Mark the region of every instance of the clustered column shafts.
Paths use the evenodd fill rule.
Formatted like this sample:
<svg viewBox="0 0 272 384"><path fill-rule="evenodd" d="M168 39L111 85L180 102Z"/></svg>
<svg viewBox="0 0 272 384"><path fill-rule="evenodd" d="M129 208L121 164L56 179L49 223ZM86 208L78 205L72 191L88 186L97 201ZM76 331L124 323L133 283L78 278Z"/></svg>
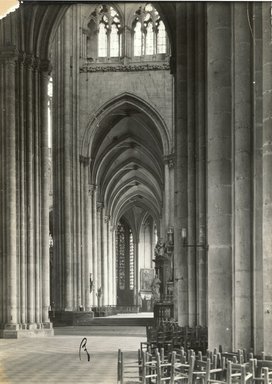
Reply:
<svg viewBox="0 0 272 384"><path fill-rule="evenodd" d="M49 256L49 246L48 242L49 234L49 190L48 167L48 93L48 80L49 62L43 62L40 75L41 109L41 130L40 134L41 140L41 202L42 200L41 209L41 246L42 268L42 321L45 325L49 323L48 311L50 303L50 291L49 293L50 285L49 274L50 272L49 267L50 263Z"/></svg>
<svg viewBox="0 0 272 384"><path fill-rule="evenodd" d="M63 196L64 210L63 214L64 222L64 247L65 267L65 311L71 311L74 309L73 296L73 292L75 288L73 282L73 268L75 267L73 261L71 235L72 231L72 211L73 207L72 202L72 174L71 176L72 168L71 169L72 161L72 137L71 139L72 131L71 123L72 119L71 89L70 62L71 53L70 55L71 44L68 38L70 36L72 28L71 15L69 14L64 18L63 31L65 37L63 45L63 55L64 59L63 64L63 110L64 114L63 129L63 144L64 160L63 167L64 177Z"/></svg>
<svg viewBox="0 0 272 384"><path fill-rule="evenodd" d="M207 244L206 233L206 165L205 108L205 51L203 48L205 45L205 36L204 32L205 20L205 3L198 3L197 8L195 29L196 39L196 52L198 52L196 59L195 73L196 114L196 244ZM207 326L207 262L208 254L204 247L198 247L196 250L196 296L197 300L196 305L196 322L198 325Z"/></svg>
<svg viewBox="0 0 272 384"><path fill-rule="evenodd" d="M109 305L114 305L113 296L113 266L114 268L113 262L112 248L113 244L112 233L110 227L110 217L108 218L107 227L107 232L108 252L108 269L107 267L109 283L108 286L108 291Z"/></svg>
<svg viewBox="0 0 272 384"><path fill-rule="evenodd" d="M24 102L25 98L24 91L24 60L23 56L19 57L18 65L19 89L19 124L20 130L19 139L21 143L21 149L18 154L19 158L18 159L20 166L19 165L20 185L20 226L19 224L20 232L20 290L20 306L21 318L20 320L22 324L26 324L26 282L27 284L26 275L26 208L26 198L27 194L25 192L25 156L26 148L25 119L25 115Z"/></svg>
<svg viewBox="0 0 272 384"><path fill-rule="evenodd" d="M102 238L103 240L102 233L103 217L102 213L103 209L103 203L101 202L97 202L96 208L97 214L97 238L96 236L97 242L97 279L96 284L97 282L96 289L97 293L100 287L101 288L102 288L103 280L102 282L103 277L102 272L103 274L103 270L102 268L103 264L102 243ZM102 294L104 295L104 293L102 290ZM101 305L101 301L100 299L100 303Z"/></svg>
<svg viewBox="0 0 272 384"><path fill-rule="evenodd" d="M26 148L27 184L27 234L28 232L27 241L27 312L28 316L27 320L29 324L34 324L34 302L35 298L34 279L34 186L33 163L33 67L32 56L26 58L26 85L27 89L26 100L26 139L27 137Z"/></svg>
<svg viewBox="0 0 272 384"><path fill-rule="evenodd" d="M180 21L177 26L176 57L176 80L175 84L176 90L176 134L175 151L177 155L176 171L175 176L175 195L177 211L175 225L178 232L180 232L183 227L187 228L188 207L187 184L187 61L186 57L187 47L187 16L187 9L185 3L177 3L176 8L178 17ZM175 236L175 252L174 256L175 260L175 303L176 315L180 325L184 325L188 324L188 277L187 254L186 250L182 246L180 233Z"/></svg>
<svg viewBox="0 0 272 384"><path fill-rule="evenodd" d="M195 17L194 6L188 4L187 17L188 20L187 25L187 88L187 150L188 157L187 161L188 169L188 201L188 214L187 235L189 244L196 244L196 181L195 168L196 146L195 142L196 140L195 101L195 57L194 53L195 41ZM187 252L188 252L188 321L189 326L196 326L196 248L190 247Z"/></svg>
<svg viewBox="0 0 272 384"><path fill-rule="evenodd" d="M233 165L234 191L234 221L233 240L234 264L233 268L234 310L234 323L235 331L233 332L234 338L233 343L234 349L243 348L249 349L252 345L252 341L248 336L248 331L252 326L251 308L252 304L252 280L251 276L252 260L250 256L252 249L252 229L251 224L252 216L251 212L252 204L251 158L252 154L252 144L251 140L252 134L250 127L252 122L251 115L252 104L251 103L251 90L252 86L251 67L249 60L251 53L251 38L250 31L247 24L247 10L248 4L239 4L233 3L232 14L234 34L233 45L233 79L234 83L233 90L233 103L236 107L233 113L233 144L234 160Z"/></svg>
<svg viewBox="0 0 272 384"><path fill-rule="evenodd" d="M231 9L228 3L207 3L207 39L213 43L207 45L207 129L207 216L209 251L208 274L208 323L212 330L209 334L209 346L214 347L219 344L224 345L224 350L232 350L232 250L232 163L232 111L231 92L232 88L231 77Z"/></svg>
<svg viewBox="0 0 272 384"><path fill-rule="evenodd" d="M272 299L271 295L272 285L272 263L271 259L272 239L271 233L272 223L272 136L272 60L271 37L272 30L271 21L271 3L265 3L262 8L263 22L263 77L262 81L263 91L263 173L263 257L263 293L264 333L264 351L272 351L272 341L270 336L272 332Z"/></svg>
<svg viewBox="0 0 272 384"><path fill-rule="evenodd" d="M4 52L5 58L0 58L1 69L0 74L1 90L1 111L6 111L1 116L3 145L1 152L2 159L5 164L1 189L6 197L1 200L1 211L6 205L3 219L6 227L5 240L1 245L1 275L7 287L2 292L2 308L0 322L3 330L1 334L5 337L17 337L20 332L30 332L38 330L40 335L53 334L48 316L49 304L49 287L45 297L42 293L42 289L46 289L46 278L49 282L49 268L45 268L45 260L49 262L48 251L48 192L46 188L48 160L47 121L47 79L44 84L43 93L40 78L43 69L39 60L32 55L15 52ZM41 148L45 142L46 151L43 155ZM42 112L43 103L46 103L45 116ZM42 259L41 252L44 246L45 251ZM42 307L44 307L46 314L42 316ZM43 231L42 221L47 229Z"/></svg>
<svg viewBox="0 0 272 384"><path fill-rule="evenodd" d="M0 168L2 176L0 180L1 184L0 203L0 215L1 241L0 256L2 261L0 264L0 278L1 276L0 290L2 290L2 294L0 297L0 324L3 325L6 319L6 305L4 305L6 294L6 243L5 239L6 235L5 216L5 199L6 197L3 191L5 187L5 183L4 180L6 180L5 175L5 129L4 120L5 122L4 105L5 96L4 93L4 86L0 93L0 146L1 150L0 155ZM4 72L4 62L0 60L0 84L4 84L5 73Z"/></svg>
<svg viewBox="0 0 272 384"><path fill-rule="evenodd" d="M42 134L39 128L40 126L39 121L40 105L39 103L40 99L39 90L40 86L39 79L39 62L37 59L33 64L33 150L34 154L33 159L34 185L33 192L34 190L34 229L35 227L34 243L35 255L34 253L35 283L35 292L40 292L40 284L42 279L40 279L42 269L40 264L41 254L41 245L40 232L36 229L40 227L41 216L42 212L39 206L41 199L40 193L41 181L41 172L40 161L41 157L40 148L40 134ZM41 309L41 294L35 294L35 323L39 324L42 322ZM46 102L47 100L47 82L46 84L46 93L43 95ZM49 220L48 212L44 219ZM47 304L47 313L48 311L50 299ZM45 126L45 133L47 133L47 123ZM46 245L48 249L48 243L45 236ZM43 121L43 115L40 120ZM49 269L48 271L48 278L49 276ZM48 205L47 207L47 213L48 211ZM48 234L47 239L48 241Z"/></svg>
<svg viewBox="0 0 272 384"><path fill-rule="evenodd" d="M85 272L85 286L84 284L85 292L85 310L87 311L91 310L91 304L94 302L91 299L90 284L91 274L92 272L92 283L93 281L93 262L92 245L93 241L92 234L92 224L93 226L92 217L92 202L93 190L89 184L88 178L89 174L89 163L84 167L85 175L85 182L86 184L84 189L86 198L85 215L86 230L85 232L86 240L85 238L86 244L86 254L82 256L86 258L85 259L85 266L84 264Z"/></svg>
<svg viewBox="0 0 272 384"><path fill-rule="evenodd" d="M96 294L99 287L98 276L98 263L97 244L97 240L96 242L97 236L97 205L96 196L97 192L95 188L93 195L92 204L92 208L93 228L93 278L94 283L93 294L93 304L97 306L97 296Z"/></svg>
<svg viewBox="0 0 272 384"><path fill-rule="evenodd" d="M108 233L109 216L104 216L103 227L103 292L104 290L103 301L104 305L108 305L109 303L109 260L108 262L109 254Z"/></svg>
<svg viewBox="0 0 272 384"><path fill-rule="evenodd" d="M58 279L53 285L54 289L60 293L56 298L56 310L61 311L77 311L83 307L86 311L90 309L90 275L93 264L89 259L93 256L92 243L90 236L92 229L89 222L93 223L93 217L89 219L88 212L92 203L88 198L88 167L90 159L80 155L80 150L78 146L79 128L79 83L78 79L79 67L79 34L75 27L79 19L78 7L71 7L64 17L56 36L56 42L53 46L54 51L53 60L53 75L54 93L53 114L54 119L53 130L54 208L53 212L54 220L54 270Z"/></svg>
<svg viewBox="0 0 272 384"><path fill-rule="evenodd" d="M16 124L15 101L15 61L13 57L8 60L5 60L3 68L4 72L4 79L5 83L4 87L5 103L4 125L5 129L5 162L6 166L5 173L6 185L5 183L7 196L6 203L6 213L5 217L6 235L5 239L6 241L6 273L7 277L6 282L7 291L6 293L7 297L6 306L7 304L6 318L3 319L7 326L11 325L15 326L18 322L17 301L17 251L16 208Z"/></svg>
<svg viewBox="0 0 272 384"><path fill-rule="evenodd" d="M177 25L177 29L176 80L176 150L177 163L175 173L175 203L177 214L175 224L175 289L180 291L176 306L179 310L179 320L182 325L206 325L206 264L207 250L203 247L194 247L195 244L206 244L206 238L205 233L206 229L205 164L205 98L204 49L205 45L204 16L204 7L198 4L197 8L190 3L183 6L177 6L177 11L182 13L185 22ZM184 247L181 237L182 228L186 229L186 235L185 243L190 244L190 248ZM194 52L198 52L197 57Z"/></svg>
<svg viewBox="0 0 272 384"><path fill-rule="evenodd" d="M263 88L262 77L263 65L262 26L262 3L253 3L249 15L252 22L252 36L253 40L252 45L252 101L253 106L252 111L253 133L252 137L253 141L253 150L254 156L252 160L253 166L253 249L252 266L254 273L252 278L253 288L253 293L252 320L255 331L253 334L253 343L255 351L264 351L264 337L263 318L264 314L263 299L263 278L262 274L263 268L263 234L261 229L263 225L263 160L262 156L263 152L263 116L261 112L263 109Z"/></svg>

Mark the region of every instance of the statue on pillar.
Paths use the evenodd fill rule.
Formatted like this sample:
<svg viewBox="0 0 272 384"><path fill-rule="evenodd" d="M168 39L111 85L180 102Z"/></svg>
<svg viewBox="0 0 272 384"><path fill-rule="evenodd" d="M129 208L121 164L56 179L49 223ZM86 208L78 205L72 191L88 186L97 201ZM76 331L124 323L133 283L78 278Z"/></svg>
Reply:
<svg viewBox="0 0 272 384"><path fill-rule="evenodd" d="M156 275L152 282L151 286L152 296L153 301L156 302L160 301L160 287L161 281L157 275Z"/></svg>
<svg viewBox="0 0 272 384"><path fill-rule="evenodd" d="M159 259L159 258L164 256L165 250L165 243L164 243L162 238L159 238L159 239L155 247L154 251L155 255L155 259Z"/></svg>

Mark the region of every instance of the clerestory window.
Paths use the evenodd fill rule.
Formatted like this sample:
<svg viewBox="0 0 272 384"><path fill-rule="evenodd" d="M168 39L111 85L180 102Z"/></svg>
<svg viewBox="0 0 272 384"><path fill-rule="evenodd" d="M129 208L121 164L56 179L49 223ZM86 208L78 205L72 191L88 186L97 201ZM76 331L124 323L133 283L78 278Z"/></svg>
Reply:
<svg viewBox="0 0 272 384"><path fill-rule="evenodd" d="M143 8L142 5L136 13L133 28L133 49L134 57L148 55L167 54L167 36L165 26L159 14L155 8L150 4L146 4Z"/></svg>
<svg viewBox="0 0 272 384"><path fill-rule="evenodd" d="M120 57L122 53L121 50L121 41L122 37L121 28L121 23L119 15L116 10L112 7L108 5L104 4L105 5L99 5L91 15L90 20L88 26L88 41L87 45L88 49L87 58L91 60L102 58Z"/></svg>

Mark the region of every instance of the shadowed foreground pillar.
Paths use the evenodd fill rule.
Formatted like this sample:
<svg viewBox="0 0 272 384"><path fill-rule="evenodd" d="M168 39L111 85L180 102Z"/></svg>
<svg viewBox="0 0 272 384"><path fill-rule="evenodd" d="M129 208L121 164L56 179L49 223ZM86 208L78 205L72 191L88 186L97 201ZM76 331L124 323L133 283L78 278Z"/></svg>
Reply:
<svg viewBox="0 0 272 384"><path fill-rule="evenodd" d="M232 133L231 98L231 7L226 3L207 3L207 37L208 41L207 48L207 123L207 177L208 185L207 214L209 251L208 258L208 319L209 333L208 338L209 348L214 348L221 344L225 350L232 350L232 256L231 241L232 221L231 217L232 211L232 186L231 137Z"/></svg>

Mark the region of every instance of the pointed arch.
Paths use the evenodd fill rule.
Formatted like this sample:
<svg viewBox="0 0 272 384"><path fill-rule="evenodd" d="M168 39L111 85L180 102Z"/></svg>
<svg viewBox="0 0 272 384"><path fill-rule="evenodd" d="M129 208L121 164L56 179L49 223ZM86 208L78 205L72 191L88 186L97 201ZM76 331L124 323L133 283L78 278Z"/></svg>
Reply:
<svg viewBox="0 0 272 384"><path fill-rule="evenodd" d="M163 118L157 110L148 102L142 98L128 92L124 92L105 103L94 113L85 130L82 142L81 154L85 157L93 158L94 144L96 139L101 133L100 124L106 116L108 116L119 109L125 108L129 107L146 115L157 129L160 136L163 148L163 154L166 155L170 154L171 149L170 142L171 142L168 128Z"/></svg>

